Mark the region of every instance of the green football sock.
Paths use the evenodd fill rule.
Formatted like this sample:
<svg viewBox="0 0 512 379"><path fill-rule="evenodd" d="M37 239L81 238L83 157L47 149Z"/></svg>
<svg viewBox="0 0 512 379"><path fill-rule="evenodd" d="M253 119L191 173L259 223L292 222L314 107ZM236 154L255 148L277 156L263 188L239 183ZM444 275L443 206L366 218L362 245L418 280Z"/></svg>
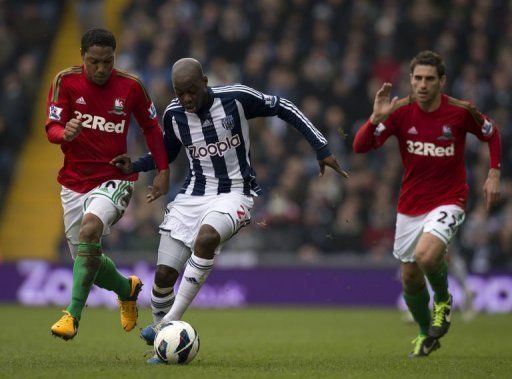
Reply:
<svg viewBox="0 0 512 379"><path fill-rule="evenodd" d="M414 319L419 325L421 334L427 335L431 319L429 306L430 296L426 287L426 286L421 290L415 294L409 294L404 292L403 296L406 303Z"/></svg>
<svg viewBox="0 0 512 379"><path fill-rule="evenodd" d="M100 287L108 290L113 291L118 295L119 299L123 300L127 299L130 295L131 290L131 286L129 280L118 271L114 263L107 255L101 254L101 265L95 280L94 284Z"/></svg>
<svg viewBox="0 0 512 379"><path fill-rule="evenodd" d="M101 244L86 243L80 242L78 248L78 252L73 265L73 277L72 296L70 305L67 307L67 311L78 320L80 320L82 311L85 306L88 295L93 284L100 266L101 262L100 256L101 252Z"/></svg>
<svg viewBox="0 0 512 379"><path fill-rule="evenodd" d="M449 297L448 286L448 270L446 262L443 260L435 272L431 273L426 273L426 276L431 286L434 293L434 300L436 303L448 301Z"/></svg>

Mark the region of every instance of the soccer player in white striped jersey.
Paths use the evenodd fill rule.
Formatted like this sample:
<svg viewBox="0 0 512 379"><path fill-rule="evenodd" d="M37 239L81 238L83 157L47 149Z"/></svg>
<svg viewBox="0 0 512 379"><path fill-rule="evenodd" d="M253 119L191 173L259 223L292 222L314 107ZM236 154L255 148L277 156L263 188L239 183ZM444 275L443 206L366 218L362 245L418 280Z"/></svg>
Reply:
<svg viewBox="0 0 512 379"><path fill-rule="evenodd" d="M260 192L250 160L250 144L248 118L277 116L295 127L307 140L315 151L322 176L327 165L344 177L348 177L347 173L341 169L336 159L331 153L325 138L293 103L277 96L267 95L246 86L238 84L211 88L199 62L191 58L183 58L176 62L172 69L173 86L177 97L167 107L163 117L165 143L170 163L174 161L183 145L190 163L189 173L180 193L167 207L164 220L160 227L161 240L158 252L158 259L151 299L154 325L181 318L208 276L214 264L214 259L221 245L249 223L253 200ZM152 156L149 154L132 163L127 155L117 157L112 163L125 173L153 170L155 166ZM154 326L142 330L141 336L151 345L155 334ZM183 277L178 292L174 296L174 284L183 270Z"/></svg>

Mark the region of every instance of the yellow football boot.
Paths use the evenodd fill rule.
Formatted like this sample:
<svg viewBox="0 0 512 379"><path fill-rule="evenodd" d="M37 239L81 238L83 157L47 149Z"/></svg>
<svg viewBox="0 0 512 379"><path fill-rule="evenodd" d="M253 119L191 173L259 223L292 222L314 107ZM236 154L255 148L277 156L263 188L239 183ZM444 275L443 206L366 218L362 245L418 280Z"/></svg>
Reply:
<svg viewBox="0 0 512 379"><path fill-rule="evenodd" d="M130 279L131 288L130 297L126 300L122 301L118 300L120 307L120 314L121 324L124 330L127 332L131 331L137 324L138 313L138 309L136 303L137 298L142 288L143 284L141 280L136 276L130 276L129 281Z"/></svg>
<svg viewBox="0 0 512 379"><path fill-rule="evenodd" d="M59 337L65 340L69 340L73 338L77 334L78 330L78 320L74 317L67 311L63 310L64 314L51 328L51 333L55 336Z"/></svg>

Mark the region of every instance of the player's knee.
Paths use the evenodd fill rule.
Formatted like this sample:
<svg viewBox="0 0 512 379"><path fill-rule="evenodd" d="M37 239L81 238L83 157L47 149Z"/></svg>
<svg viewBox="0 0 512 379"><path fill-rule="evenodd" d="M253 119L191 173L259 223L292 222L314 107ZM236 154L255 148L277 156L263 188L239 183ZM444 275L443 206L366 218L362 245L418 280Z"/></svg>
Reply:
<svg viewBox="0 0 512 379"><path fill-rule="evenodd" d="M212 226L208 225L203 225L200 230L196 239L194 246L194 251L196 255L202 258L211 259L213 258L216 250L220 243L220 235Z"/></svg>
<svg viewBox="0 0 512 379"><path fill-rule="evenodd" d="M420 267L421 267L430 260L430 255L428 249L420 248L419 250L418 247L414 253L415 259L415 260Z"/></svg>
<svg viewBox="0 0 512 379"><path fill-rule="evenodd" d="M164 288L169 287L174 285L179 275L178 271L171 267L164 265L157 265L154 281L157 287Z"/></svg>
<svg viewBox="0 0 512 379"><path fill-rule="evenodd" d="M101 220L96 216L88 213L88 214L84 215L79 233L79 240L83 242L89 242L94 243L99 241L101 237L103 230L103 224Z"/></svg>
<svg viewBox="0 0 512 379"><path fill-rule="evenodd" d="M417 263L421 268L424 272L432 269L438 266L441 257L440 257L433 251L426 249L420 249L415 252L415 259Z"/></svg>

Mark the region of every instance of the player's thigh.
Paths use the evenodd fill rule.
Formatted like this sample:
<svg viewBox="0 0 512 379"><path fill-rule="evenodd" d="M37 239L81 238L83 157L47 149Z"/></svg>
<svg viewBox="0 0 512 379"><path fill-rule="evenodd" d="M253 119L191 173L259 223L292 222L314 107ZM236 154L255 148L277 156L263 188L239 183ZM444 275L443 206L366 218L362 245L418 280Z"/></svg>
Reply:
<svg viewBox="0 0 512 379"><path fill-rule="evenodd" d="M78 193L62 186L61 193L61 201L63 209L63 215L64 229L70 252L73 259L76 255L76 252L79 241L79 233L84 211L83 205L86 198L86 194Z"/></svg>
<svg viewBox="0 0 512 379"><path fill-rule="evenodd" d="M409 216L402 214L398 214L397 217L395 235L393 254L397 259L404 263L415 262L414 251L423 230L425 215L417 216Z"/></svg>
<svg viewBox="0 0 512 379"><path fill-rule="evenodd" d="M424 233L428 233L436 237L440 240L447 246L456 234L460 226L463 222L465 218L465 213L463 209L455 205L445 205L436 208L430 212L428 214L425 220L425 224L423 230Z"/></svg>
<svg viewBox="0 0 512 379"><path fill-rule="evenodd" d="M254 203L252 198L241 194L229 193L231 194L220 194L218 200L213 202L209 208L205 211L201 220L200 226L205 225L209 225L215 229L220 236L220 244L224 243L237 233L243 227L249 224L251 220L251 211Z"/></svg>
<svg viewBox="0 0 512 379"><path fill-rule="evenodd" d="M174 201L168 204L166 208L162 223L159 225L160 234L169 236L184 243L187 247L192 248L195 238L200 226L200 221L204 213L208 208L209 201L207 196L196 196L179 194Z"/></svg>
<svg viewBox="0 0 512 379"><path fill-rule="evenodd" d="M110 233L110 227L117 222L121 218L129 204L133 190L134 183L130 181L114 180L110 180L102 184L89 192L84 203L84 214L89 213L93 214L99 218L103 224L103 228L102 235L106 235Z"/></svg>
<svg viewBox="0 0 512 379"><path fill-rule="evenodd" d="M167 234L161 234L160 242L158 250L158 254L157 265L164 265L172 268L181 273L187 261L191 255L191 249L185 245L182 241L176 239Z"/></svg>
<svg viewBox="0 0 512 379"><path fill-rule="evenodd" d="M447 248L446 242L435 235L427 232L424 232L420 237L416 246L414 254L415 258L418 263L423 263L428 262L439 261L440 258L446 254Z"/></svg>
<svg viewBox="0 0 512 379"><path fill-rule="evenodd" d="M164 219L160 226L160 232L162 235L166 234L171 237L182 242L187 246L192 249L198 234L205 221L209 224L221 235L221 242L225 241L235 234L242 227L250 223L251 216L250 211L253 205L253 201L252 197L234 193L230 193L211 196L204 196L178 195L175 200L168 205L164 217ZM208 215L217 212L223 215L219 221L215 216L214 220Z"/></svg>

